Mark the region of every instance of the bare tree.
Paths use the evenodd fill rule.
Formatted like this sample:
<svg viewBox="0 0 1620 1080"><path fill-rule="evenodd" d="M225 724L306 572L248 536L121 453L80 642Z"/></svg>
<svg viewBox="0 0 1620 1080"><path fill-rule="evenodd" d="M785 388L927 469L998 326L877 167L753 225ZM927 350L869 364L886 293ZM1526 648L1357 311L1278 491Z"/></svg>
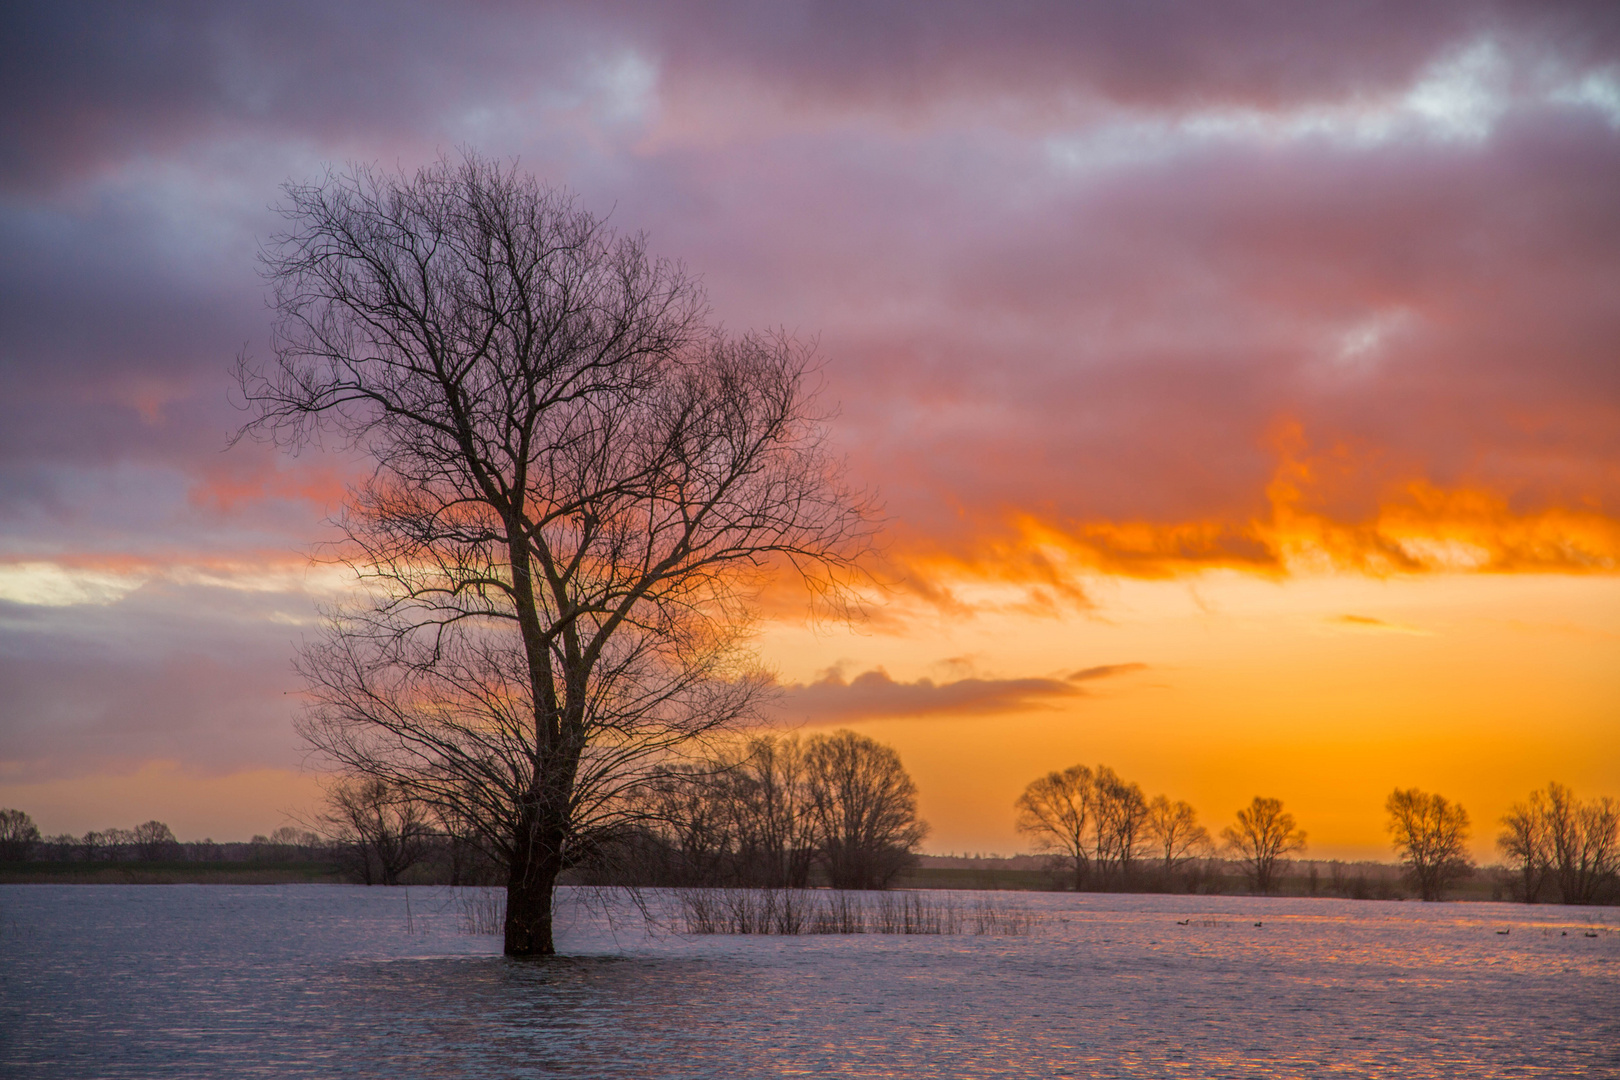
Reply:
<svg viewBox="0 0 1620 1080"><path fill-rule="evenodd" d="M1195 809L1185 801L1171 802L1167 796L1160 794L1147 807L1145 833L1161 861L1162 871L1168 880L1189 859L1210 849L1211 843L1207 830L1198 821Z"/></svg>
<svg viewBox="0 0 1620 1080"><path fill-rule="evenodd" d="M1525 803L1515 803L1501 820L1504 827L1496 842L1498 848L1510 861L1519 876L1521 897L1525 903L1537 903L1552 874L1553 861L1545 794L1534 790Z"/></svg>
<svg viewBox="0 0 1620 1080"><path fill-rule="evenodd" d="M1106 875L1112 869L1117 871L1118 887L1128 888L1134 865L1142 851L1148 814L1148 804L1140 786L1134 782L1127 782L1108 766L1099 766L1093 777L1093 791L1095 826L1095 853L1098 870Z"/></svg>
<svg viewBox="0 0 1620 1080"><path fill-rule="evenodd" d="M1231 852L1240 859L1255 891L1269 896L1287 862L1286 855L1305 849L1306 832L1296 829L1294 817L1284 810L1279 799L1256 796L1248 807L1238 810L1235 824L1224 828L1221 835Z"/></svg>
<svg viewBox="0 0 1620 1080"><path fill-rule="evenodd" d="M1087 846L1092 826L1091 816L1093 792L1091 770L1083 765L1076 765L1062 771L1054 771L1030 783L1014 803L1017 811L1016 829L1031 838L1037 850L1052 852L1064 860L1077 892L1084 887L1090 864Z"/></svg>
<svg viewBox="0 0 1620 1080"><path fill-rule="evenodd" d="M737 760L729 764L727 791L732 809L739 864L744 867L747 884L771 887L806 888L816 848L816 822L804 747L798 736L766 735L749 738Z"/></svg>
<svg viewBox="0 0 1620 1080"><path fill-rule="evenodd" d="M1532 791L1525 802L1514 804L1502 820L1504 828L1497 838L1497 847L1510 859L1520 878L1522 898L1528 903L1538 902L1548 883L1557 885L1560 901L1567 904L1597 903L1606 890L1620 885L1620 804L1608 796L1582 803L1567 786L1553 781L1543 790Z"/></svg>
<svg viewBox="0 0 1620 1080"><path fill-rule="evenodd" d="M1469 832L1469 819L1465 809L1437 794L1429 794L1413 788L1394 790L1385 803L1389 818L1387 825L1394 846L1407 869L1407 874L1425 901L1438 900L1449 886L1472 873L1472 864L1465 851Z"/></svg>
<svg viewBox="0 0 1620 1080"><path fill-rule="evenodd" d="M329 810L322 820L331 836L351 857L355 871L365 884L397 885L402 874L422 859L426 853L433 829L421 806L405 793L376 778L338 781L328 792Z"/></svg>
<svg viewBox="0 0 1620 1080"><path fill-rule="evenodd" d="M245 430L299 445L326 433L368 456L374 471L350 494L339 551L368 586L361 598L332 613L324 639L302 650L300 665L313 701L299 728L310 744L348 774L383 779L445 816L467 821L508 871L505 946L508 955L552 954L552 897L559 872L586 859L620 825L635 796L689 739L748 715L765 682L748 674L748 601L769 570L786 564L835 604L872 534L871 505L843 484L807 389L812 356L785 338L727 337L710 326L701 290L678 266L649 259L642 238L622 236L534 179L470 155L399 177L363 169L286 189L289 228L264 254L279 316L271 365L240 364L241 386L256 417Z"/></svg>
<svg viewBox="0 0 1620 1080"><path fill-rule="evenodd" d="M0 809L0 862L19 862L29 860L35 846L41 839L39 830L27 812L15 809Z"/></svg>
<svg viewBox="0 0 1620 1080"><path fill-rule="evenodd" d="M131 833L131 841L136 857L144 861L155 861L174 858L181 852L179 844L169 827L164 823L153 820L137 826Z"/></svg>
<svg viewBox="0 0 1620 1080"><path fill-rule="evenodd" d="M1593 904L1620 867L1620 807L1612 798L1606 797L1582 803L1566 785L1551 782L1546 789L1546 830L1561 901L1566 904Z"/></svg>
<svg viewBox="0 0 1620 1080"><path fill-rule="evenodd" d="M298 858L309 859L315 856L321 845L321 837L314 831L295 825L283 825L274 830L268 838L269 843Z"/></svg>
<svg viewBox="0 0 1620 1080"><path fill-rule="evenodd" d="M676 766L643 787L637 824L650 830L657 846L651 853L634 844L613 846L634 865L606 867L612 872L633 881L651 880L662 885L711 887L736 884L736 816L728 788L730 779L723 763L706 761Z"/></svg>
<svg viewBox="0 0 1620 1080"><path fill-rule="evenodd" d="M810 739L804 755L811 807L817 830L817 847L831 885L838 889L882 889L910 863L912 850L927 833L927 825L917 818L915 786L894 750L856 732L844 730Z"/></svg>

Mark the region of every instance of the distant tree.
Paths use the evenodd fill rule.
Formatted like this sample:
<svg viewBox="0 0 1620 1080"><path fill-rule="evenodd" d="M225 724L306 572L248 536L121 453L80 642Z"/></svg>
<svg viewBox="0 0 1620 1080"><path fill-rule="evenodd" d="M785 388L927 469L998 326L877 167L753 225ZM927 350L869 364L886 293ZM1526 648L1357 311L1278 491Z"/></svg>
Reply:
<svg viewBox="0 0 1620 1080"><path fill-rule="evenodd" d="M328 813L322 817L331 837L350 853L355 872L366 885L397 885L401 875L425 856L433 832L430 821L420 804L384 781L372 780L339 780L328 792Z"/></svg>
<svg viewBox="0 0 1620 1080"><path fill-rule="evenodd" d="M79 842L82 857L88 861L119 861L133 851L133 831L116 828L109 828L101 831L87 831Z"/></svg>
<svg viewBox="0 0 1620 1080"><path fill-rule="evenodd" d="M41 839L39 830L27 812L15 809L0 809L0 862L17 862L26 861L31 857L34 847Z"/></svg>
<svg viewBox="0 0 1620 1080"><path fill-rule="evenodd" d="M738 861L747 884L773 887L806 888L816 849L816 822L808 775L805 748L797 736L763 735L748 739L735 759L724 763L724 789L730 808Z"/></svg>
<svg viewBox="0 0 1620 1080"><path fill-rule="evenodd" d="M1561 900L1564 904L1592 904L1620 869L1620 806L1611 798L1605 797L1584 803L1575 797L1572 790L1560 783L1550 783L1546 790L1546 813L1547 835Z"/></svg>
<svg viewBox="0 0 1620 1080"><path fill-rule="evenodd" d="M658 884L681 886L712 886L737 884L734 878L736 841L734 808L729 801L724 763L706 762L673 766L660 777L642 787L638 820L655 835L659 847L649 854L633 844L615 850L638 865L621 867L605 866L611 872L625 873L632 881L650 877Z"/></svg>
<svg viewBox="0 0 1620 1080"><path fill-rule="evenodd" d="M1160 794L1148 805L1145 826L1145 832L1166 876L1172 875L1189 859L1210 849L1211 843L1207 830L1198 822L1195 809L1185 801L1171 802L1167 796Z"/></svg>
<svg viewBox="0 0 1620 1080"><path fill-rule="evenodd" d="M1256 796L1249 806L1237 811L1235 824L1224 828L1221 835L1231 853L1241 861L1254 891L1269 896L1287 862L1286 855L1304 849L1306 837L1305 831L1296 829L1294 817L1284 810L1281 800Z"/></svg>
<svg viewBox="0 0 1620 1080"><path fill-rule="evenodd" d="M804 755L810 807L816 827L817 848L831 886L841 889L883 889L911 862L911 851L927 833L927 825L917 818L915 786L894 749L854 732L845 730L810 738Z"/></svg>
<svg viewBox="0 0 1620 1080"><path fill-rule="evenodd" d="M1525 803L1515 803L1501 820L1504 827L1496 841L1497 848L1508 858L1518 877L1521 899L1526 903L1537 903L1553 875L1553 858L1545 793L1538 790L1531 792Z"/></svg>
<svg viewBox="0 0 1620 1080"><path fill-rule="evenodd" d="M137 826L130 834L130 843L136 857L143 861L155 861L174 858L179 854L180 846L168 825L155 820Z"/></svg>
<svg viewBox="0 0 1620 1080"><path fill-rule="evenodd" d="M1116 871L1119 888L1128 887L1135 864L1142 852L1149 813L1147 799L1138 783L1126 781L1108 766L1099 766L1093 777L1093 793L1095 821L1096 861L1100 872Z"/></svg>
<svg viewBox="0 0 1620 1080"><path fill-rule="evenodd" d="M1415 885L1424 901L1438 900L1449 886L1473 873L1465 842L1469 836L1469 819L1465 809L1437 794L1430 794L1412 788L1395 790L1386 801L1387 825L1394 846L1407 870L1408 879Z"/></svg>
<svg viewBox="0 0 1620 1080"><path fill-rule="evenodd" d="M1090 864L1087 846L1092 824L1093 778L1091 770L1083 765L1075 765L1065 770L1052 772L1031 782L1015 802L1017 812L1016 827L1019 832L1030 837L1037 850L1053 852L1065 862L1076 892L1084 887Z"/></svg>
<svg viewBox="0 0 1620 1080"><path fill-rule="evenodd" d="M1538 902L1548 883L1556 886L1561 903L1586 904L1597 902L1607 891L1620 886L1620 804L1608 796L1582 803L1567 786L1553 781L1544 789L1531 792L1524 802L1514 804L1502 819L1503 831L1497 836L1497 846L1508 858L1519 878L1521 898L1528 903Z"/></svg>
<svg viewBox="0 0 1620 1080"><path fill-rule="evenodd" d="M274 830L268 838L269 844L289 850L298 857L309 858L313 856L320 845L321 839L318 834L310 830L291 825L283 825Z"/></svg>
<svg viewBox="0 0 1620 1080"><path fill-rule="evenodd" d="M63 861L71 861L79 857L81 852L81 839L70 833L63 833L45 837L41 841L47 858Z"/></svg>

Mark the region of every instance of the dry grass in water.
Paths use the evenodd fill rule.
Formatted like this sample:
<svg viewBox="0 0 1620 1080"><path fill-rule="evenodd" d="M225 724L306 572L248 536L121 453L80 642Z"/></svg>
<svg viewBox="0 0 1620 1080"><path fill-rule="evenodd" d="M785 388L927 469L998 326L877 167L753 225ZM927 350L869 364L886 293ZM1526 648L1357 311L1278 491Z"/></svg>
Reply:
<svg viewBox="0 0 1620 1080"><path fill-rule="evenodd" d="M461 890L456 901L460 916L462 932L471 935L482 935L497 936L503 934L505 917L505 899L504 890L492 888L470 888Z"/></svg>
<svg viewBox="0 0 1620 1080"><path fill-rule="evenodd" d="M1020 902L980 895L965 903L955 897L912 891L866 893L829 890L755 889L677 889L681 922L687 934L764 934L787 935L812 934L979 935L1017 936L1029 933L1037 922L1036 915Z"/></svg>

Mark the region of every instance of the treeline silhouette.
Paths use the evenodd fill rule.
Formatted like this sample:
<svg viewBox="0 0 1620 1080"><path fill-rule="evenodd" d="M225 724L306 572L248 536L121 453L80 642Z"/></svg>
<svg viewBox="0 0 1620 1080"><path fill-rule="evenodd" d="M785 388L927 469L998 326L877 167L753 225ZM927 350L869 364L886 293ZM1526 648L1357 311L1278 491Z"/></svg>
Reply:
<svg viewBox="0 0 1620 1080"><path fill-rule="evenodd" d="M295 864L312 867L317 875L367 884L435 883L457 885L496 885L495 869L474 846L446 833L426 830L403 836L386 822L381 829L323 834L289 825L245 842L178 841L167 824L153 820L131 829L92 830L79 837L71 834L42 836L28 814L19 810L0 810L0 864L53 864L64 870L92 871L103 868L179 869L209 867L284 867Z"/></svg>
<svg viewBox="0 0 1620 1080"><path fill-rule="evenodd" d="M928 830L916 813L916 787L893 749L854 732L810 736L763 735L714 744L706 756L655 776L634 793L629 823L578 859L572 878L577 883L731 889L886 889L917 869L916 848ZM1109 766L1075 766L1033 780L1015 802L1017 828L1047 857L1043 885L1021 878L1025 886L1073 890L1219 893L1231 890L1236 875L1252 893L1290 892L1362 899L1396 899L1409 889L1425 900L1441 899L1478 871L1467 852L1471 820L1463 807L1438 794L1399 788L1386 799L1387 827L1399 865L1313 861L1288 874L1307 838L1280 800L1257 796L1213 839L1189 803L1160 794L1151 798ZM244 843L180 842L162 821L72 835L43 836L25 811L0 809L0 863L70 863L85 870L110 865L301 864L319 866L325 875L366 884L500 885L501 867L468 831L435 817L382 781L337 782L314 828L287 826ZM1620 802L1607 796L1584 800L1556 781L1509 808L1495 843L1506 863L1489 868L1489 895L1529 903L1620 904ZM973 881L991 887L1000 879L988 874Z"/></svg>
<svg viewBox="0 0 1620 1080"><path fill-rule="evenodd" d="M1265 895L1279 890L1290 866L1290 855L1305 850L1306 835L1279 799L1256 796L1213 841L1190 804L1161 795L1149 799L1137 783L1123 779L1112 767L1076 765L1033 780L1015 802L1017 829L1050 856L1049 870L1057 887L1090 891L1225 891L1225 868L1237 866L1251 891ZM1495 868L1492 894L1533 903L1555 898L1565 904L1620 904L1620 803L1608 796L1583 801L1556 781L1510 808L1496 843L1509 864ZM1477 871L1467 850L1471 822L1465 809L1443 796L1412 788L1395 790L1385 802L1386 824L1404 883L1424 900L1439 900ZM1324 891L1361 898L1398 898L1387 879L1362 871L1349 878L1334 861L1331 882L1323 884L1317 864L1294 887L1315 896Z"/></svg>
<svg viewBox="0 0 1620 1080"><path fill-rule="evenodd" d="M653 774L624 796L623 825L599 838L591 848L571 853L571 880L586 884L728 888L804 889L819 884L842 890L885 889L914 864L914 851L928 831L916 813L916 787L894 749L848 730L809 737L766 735L716 742L706 756ZM167 826L155 821L127 833L119 830L43 840L25 813L6 810L0 820L0 859L85 862L307 861L329 866L333 873L367 885L433 881L452 885L501 884L500 862L467 823L447 819L382 779L341 779L328 790L326 808L311 830L287 826L247 844L178 844Z"/></svg>

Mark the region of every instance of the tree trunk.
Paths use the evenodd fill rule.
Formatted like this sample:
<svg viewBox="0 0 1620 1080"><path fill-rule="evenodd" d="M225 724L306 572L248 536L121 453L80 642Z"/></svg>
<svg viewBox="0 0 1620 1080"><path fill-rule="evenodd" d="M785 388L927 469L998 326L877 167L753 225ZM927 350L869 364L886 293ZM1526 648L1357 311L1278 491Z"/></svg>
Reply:
<svg viewBox="0 0 1620 1080"><path fill-rule="evenodd" d="M539 844L534 844L512 861L509 874L504 932L504 953L513 957L542 957L555 955L553 933L553 902L556 881L562 867L554 845L547 851Z"/></svg>

